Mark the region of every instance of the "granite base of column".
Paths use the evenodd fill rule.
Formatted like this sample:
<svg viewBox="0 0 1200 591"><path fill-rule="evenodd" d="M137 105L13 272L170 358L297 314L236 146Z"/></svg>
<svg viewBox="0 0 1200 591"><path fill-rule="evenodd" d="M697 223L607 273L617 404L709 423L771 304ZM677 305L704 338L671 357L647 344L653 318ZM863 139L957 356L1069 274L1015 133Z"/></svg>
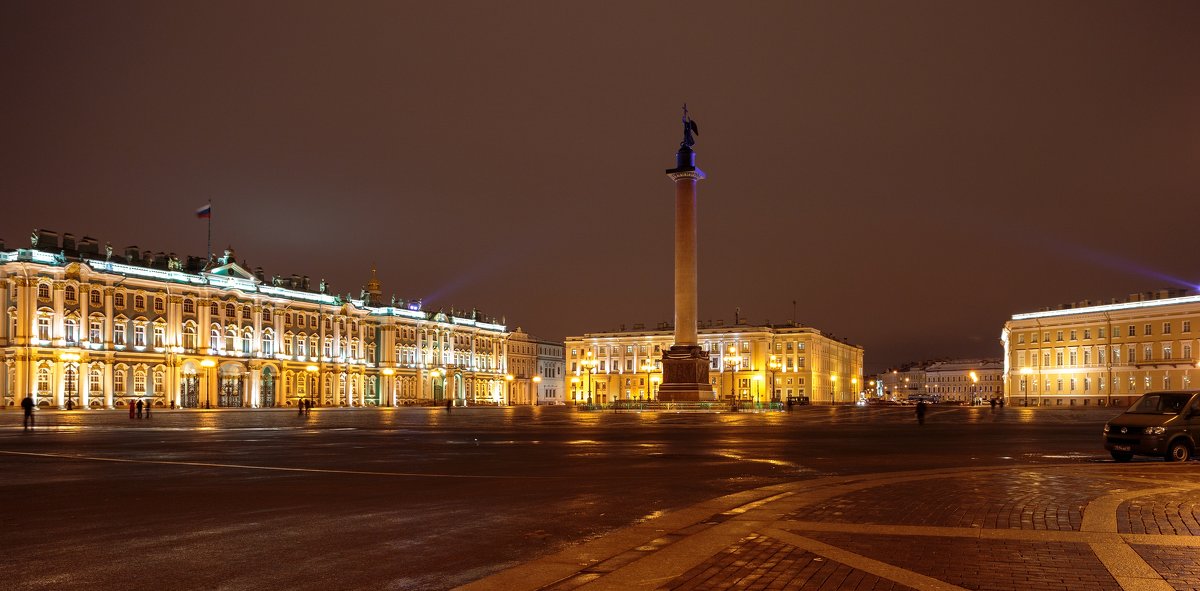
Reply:
<svg viewBox="0 0 1200 591"><path fill-rule="evenodd" d="M709 380L709 371L710 361L707 353L700 346L673 346L663 354L663 382L658 391L659 400L667 402L679 402L714 401L716 398Z"/></svg>

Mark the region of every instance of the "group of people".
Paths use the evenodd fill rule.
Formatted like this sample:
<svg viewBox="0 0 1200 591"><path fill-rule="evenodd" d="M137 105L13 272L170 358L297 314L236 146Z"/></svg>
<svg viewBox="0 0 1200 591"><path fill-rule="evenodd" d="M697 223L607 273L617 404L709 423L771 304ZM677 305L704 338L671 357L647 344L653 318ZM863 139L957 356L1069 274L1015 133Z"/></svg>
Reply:
<svg viewBox="0 0 1200 591"><path fill-rule="evenodd" d="M152 405L148 402L145 402L141 400L134 401L130 400L128 403L129 413L129 419L142 419L144 411L144 417L148 419L151 417L151 409Z"/></svg>
<svg viewBox="0 0 1200 591"><path fill-rule="evenodd" d="M298 403L298 416L308 416L311 412L312 404L312 400L303 400Z"/></svg>

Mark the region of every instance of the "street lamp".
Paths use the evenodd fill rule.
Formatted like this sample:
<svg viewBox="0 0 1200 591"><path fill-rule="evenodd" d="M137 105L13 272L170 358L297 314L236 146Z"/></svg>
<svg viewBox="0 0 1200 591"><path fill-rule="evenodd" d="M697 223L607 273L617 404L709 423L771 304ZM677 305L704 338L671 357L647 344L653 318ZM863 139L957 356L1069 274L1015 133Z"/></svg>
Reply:
<svg viewBox="0 0 1200 591"><path fill-rule="evenodd" d="M514 378L513 374L506 374L504 379L506 380L508 386L507 391L507 400L506 404L512 406L512 390Z"/></svg>
<svg viewBox="0 0 1200 591"><path fill-rule="evenodd" d="M60 359L68 365L66 369L71 371L65 371L66 377L67 401L67 409L71 411L74 407L73 397L74 398L75 383L78 373L77 364L81 357L78 353L66 352L60 354Z"/></svg>
<svg viewBox="0 0 1200 591"><path fill-rule="evenodd" d="M540 384L542 380L542 376L532 376L533 388L533 398L535 406L539 404L539 396Z"/></svg>
<svg viewBox="0 0 1200 591"><path fill-rule="evenodd" d="M655 392L656 392L656 386L661 380L661 376L657 375L651 375L651 388L648 394L651 400L657 400Z"/></svg>
<svg viewBox="0 0 1200 591"><path fill-rule="evenodd" d="M768 364L768 368L771 372L770 389L771 398L772 402L778 402L779 398L777 391L775 379L776 372L783 367L777 356L771 355Z"/></svg>
<svg viewBox="0 0 1200 591"><path fill-rule="evenodd" d="M831 375L831 403L837 402L836 399L836 391L837 381L838 377L835 375Z"/></svg>
<svg viewBox="0 0 1200 591"><path fill-rule="evenodd" d="M723 358L724 365L730 368L730 385L731 401L736 402L735 382L736 376L736 369L742 359L737 354L736 346L731 345L728 350L727 354Z"/></svg>
<svg viewBox="0 0 1200 591"><path fill-rule="evenodd" d="M758 406L760 401L759 396L759 385L763 380L763 376L757 373L753 375L754 389L754 400L756 407Z"/></svg>
<svg viewBox="0 0 1200 591"><path fill-rule="evenodd" d="M640 368L647 374L646 387L646 395L648 401L651 397L651 386L652 372L656 369L656 365L651 361L647 360Z"/></svg>
<svg viewBox="0 0 1200 591"><path fill-rule="evenodd" d="M208 377L208 370L216 366L216 361L210 358L206 358L201 361L200 364L205 370L202 375L202 377ZM211 400L209 390L209 388L205 387L206 401L205 408L207 409L211 408Z"/></svg>
<svg viewBox="0 0 1200 591"><path fill-rule="evenodd" d="M857 389L857 383L858 381L856 377L852 377L851 380L851 390L855 395L859 394L858 390Z"/></svg>
<svg viewBox="0 0 1200 591"><path fill-rule="evenodd" d="M1024 398L1023 406L1028 407L1028 376L1032 373L1032 369L1027 366L1020 369L1022 389Z"/></svg>
<svg viewBox="0 0 1200 591"><path fill-rule="evenodd" d="M394 368L383 368L382 373L385 377L384 383L388 391L389 406L396 406L394 386L392 382L392 377L395 373Z"/></svg>
<svg viewBox="0 0 1200 591"><path fill-rule="evenodd" d="M979 379L977 373L973 370L969 372L969 376L972 381L971 403L974 404L975 399L977 396Z"/></svg>
<svg viewBox="0 0 1200 591"><path fill-rule="evenodd" d="M588 376L588 396L587 403L590 407L592 403L593 395L594 379L593 375L598 364L591 351L587 351L585 354L585 358L580 364L587 370Z"/></svg>

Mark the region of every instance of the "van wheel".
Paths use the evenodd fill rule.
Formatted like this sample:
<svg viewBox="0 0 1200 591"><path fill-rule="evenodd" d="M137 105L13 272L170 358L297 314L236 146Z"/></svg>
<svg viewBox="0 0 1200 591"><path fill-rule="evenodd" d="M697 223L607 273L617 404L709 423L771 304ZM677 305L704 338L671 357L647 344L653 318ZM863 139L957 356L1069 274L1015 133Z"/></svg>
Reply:
<svg viewBox="0 0 1200 591"><path fill-rule="evenodd" d="M1129 452L1111 451L1110 453L1113 459L1117 462L1129 462L1133 458L1133 454Z"/></svg>
<svg viewBox="0 0 1200 591"><path fill-rule="evenodd" d="M1184 462L1191 459L1192 453L1191 447L1186 440L1180 439L1171 443L1166 454L1166 460L1176 462Z"/></svg>

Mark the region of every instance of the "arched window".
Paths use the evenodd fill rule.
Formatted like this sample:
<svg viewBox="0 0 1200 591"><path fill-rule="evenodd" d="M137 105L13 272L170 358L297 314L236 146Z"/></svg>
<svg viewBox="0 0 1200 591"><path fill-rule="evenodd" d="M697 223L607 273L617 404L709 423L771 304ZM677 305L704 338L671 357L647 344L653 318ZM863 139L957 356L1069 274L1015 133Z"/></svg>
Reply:
<svg viewBox="0 0 1200 591"><path fill-rule="evenodd" d="M127 394L127 368L122 365L116 367L113 372L114 382L114 394L123 396Z"/></svg>
<svg viewBox="0 0 1200 591"><path fill-rule="evenodd" d="M195 323L189 321L184 324L183 331L183 345L185 349L195 349L197 346L197 331Z"/></svg>
<svg viewBox="0 0 1200 591"><path fill-rule="evenodd" d="M37 296L39 299L48 300L50 297L50 285L47 283L39 283L37 290Z"/></svg>
<svg viewBox="0 0 1200 591"><path fill-rule="evenodd" d="M125 346L127 340L128 322L127 318L122 315L115 318L112 329L113 331L113 343L117 346Z"/></svg>
<svg viewBox="0 0 1200 591"><path fill-rule="evenodd" d="M158 348L164 348L166 345L166 324L160 320L155 322L153 328L153 347Z"/></svg>
<svg viewBox="0 0 1200 591"><path fill-rule="evenodd" d="M89 325L88 338L89 342L98 344L103 342L104 326L104 316L97 314L89 318Z"/></svg>
<svg viewBox="0 0 1200 591"><path fill-rule="evenodd" d="M48 367L43 366L38 369L37 378L37 394L41 396L51 396L51 373Z"/></svg>
<svg viewBox="0 0 1200 591"><path fill-rule="evenodd" d="M150 393L151 396L164 393L164 382L165 374L162 369L155 369L153 373L152 391Z"/></svg>
<svg viewBox="0 0 1200 591"><path fill-rule="evenodd" d="M228 303L225 307L225 315L229 318L235 318L236 314L235 307L233 303Z"/></svg>
<svg viewBox="0 0 1200 591"><path fill-rule="evenodd" d="M226 344L225 349L231 352L237 350L236 345L236 340L238 335L237 328L233 326L229 326L226 331Z"/></svg>
<svg viewBox="0 0 1200 591"><path fill-rule="evenodd" d="M79 319L72 317L64 318L64 334L66 342L73 345L78 343L79 337Z"/></svg>
<svg viewBox="0 0 1200 591"><path fill-rule="evenodd" d="M190 298L186 298L183 302L183 313L195 313L195 304L194 300Z"/></svg>
<svg viewBox="0 0 1200 591"><path fill-rule="evenodd" d="M244 329L242 337L242 350L243 354L249 355L251 351L253 339L253 330L248 327Z"/></svg>
<svg viewBox="0 0 1200 591"><path fill-rule="evenodd" d="M261 318L263 322L270 322L272 313L269 308L264 308L261 314Z"/></svg>
<svg viewBox="0 0 1200 591"><path fill-rule="evenodd" d="M303 357L307 355L307 339L305 334L301 333L300 335L297 335L296 342L296 356Z"/></svg>
<svg viewBox="0 0 1200 591"><path fill-rule="evenodd" d="M133 385L134 389L134 396L143 396L146 392L147 376L145 370L138 368L134 373Z"/></svg>
<svg viewBox="0 0 1200 591"><path fill-rule="evenodd" d="M119 309L123 309L126 304L125 293L119 292L114 295L114 306Z"/></svg>
<svg viewBox="0 0 1200 591"><path fill-rule="evenodd" d="M48 310L41 310L38 312L37 323L37 336L39 340L45 341L49 341L51 337L51 321L53 312Z"/></svg>
<svg viewBox="0 0 1200 591"><path fill-rule="evenodd" d="M89 372L89 391L91 396L96 397L103 395L103 371L99 368L93 367Z"/></svg>
<svg viewBox="0 0 1200 591"><path fill-rule="evenodd" d="M220 349L221 341L221 334L219 326L214 324L210 330L210 341L209 348L215 350Z"/></svg>
<svg viewBox="0 0 1200 591"><path fill-rule="evenodd" d="M154 300L154 310L159 313L165 312L165 299L157 296Z"/></svg>
<svg viewBox="0 0 1200 591"><path fill-rule="evenodd" d="M284 354L288 355L292 355L294 350L293 343L293 336L290 332L285 334L283 341L284 350Z"/></svg>
<svg viewBox="0 0 1200 591"><path fill-rule="evenodd" d="M138 310L144 309L145 305L145 300L144 296L140 295L136 295L134 299L134 308Z"/></svg>
<svg viewBox="0 0 1200 591"><path fill-rule="evenodd" d="M101 305L101 290L91 290L89 296L90 304L95 305Z"/></svg>
<svg viewBox="0 0 1200 591"><path fill-rule="evenodd" d="M210 305L210 314L214 316L219 315L219 307L218 303L214 302Z"/></svg>
<svg viewBox="0 0 1200 591"><path fill-rule="evenodd" d="M274 345L273 331L268 329L263 332L261 346L261 353L265 356L273 356L274 354L273 343Z"/></svg>
<svg viewBox="0 0 1200 591"><path fill-rule="evenodd" d="M242 315L243 319L248 320L252 320L252 310L250 306L245 306L242 311Z"/></svg>
<svg viewBox="0 0 1200 591"><path fill-rule="evenodd" d="M75 287L69 284L64 290L65 294L65 298L67 302L73 303L77 301L77 291Z"/></svg>

